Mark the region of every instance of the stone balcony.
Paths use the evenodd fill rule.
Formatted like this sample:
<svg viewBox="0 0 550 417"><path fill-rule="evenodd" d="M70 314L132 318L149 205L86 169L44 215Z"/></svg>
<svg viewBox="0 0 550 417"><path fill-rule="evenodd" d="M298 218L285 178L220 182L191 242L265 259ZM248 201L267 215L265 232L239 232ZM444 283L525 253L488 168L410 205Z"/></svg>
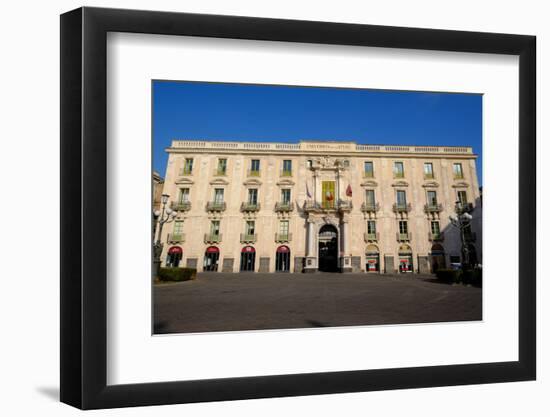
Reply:
<svg viewBox="0 0 550 417"><path fill-rule="evenodd" d="M379 241L379 233L377 232L375 233L364 233L364 238L365 242L369 243L370 242L375 242Z"/></svg>
<svg viewBox="0 0 550 417"><path fill-rule="evenodd" d="M222 240L222 234L220 234L206 233L204 236L204 243L210 244L215 243L220 243Z"/></svg>
<svg viewBox="0 0 550 417"><path fill-rule="evenodd" d="M424 209L425 213L429 214L430 213L438 213L442 211L443 209L443 208L442 204L438 203L434 204L426 204L424 205Z"/></svg>
<svg viewBox="0 0 550 417"><path fill-rule="evenodd" d="M257 234L249 234L241 233L240 236L240 242L243 243L255 243L257 240Z"/></svg>
<svg viewBox="0 0 550 417"><path fill-rule="evenodd" d="M393 206L393 212L398 213L404 213L402 212L408 213L410 212L412 208L410 203L394 203Z"/></svg>
<svg viewBox="0 0 550 417"><path fill-rule="evenodd" d="M261 207L259 202L254 203L252 202L244 202L241 204L240 211L243 212L256 212L260 210L260 206Z"/></svg>
<svg viewBox="0 0 550 417"><path fill-rule="evenodd" d="M292 239L292 233L283 233L285 234L279 233L275 233L275 242L280 243L290 242Z"/></svg>
<svg viewBox="0 0 550 417"><path fill-rule="evenodd" d="M334 201L327 201L323 202L313 201L306 201L304 204L304 211L309 212L328 212L335 211L348 212L352 210L352 202L350 201L339 200L338 202Z"/></svg>
<svg viewBox="0 0 550 417"><path fill-rule="evenodd" d="M181 233L177 234L168 234L167 238L167 242L170 243L180 243L185 242L185 234Z"/></svg>
<svg viewBox="0 0 550 417"><path fill-rule="evenodd" d="M289 212L294 210L294 203L290 202L276 202L275 207L275 212Z"/></svg>
<svg viewBox="0 0 550 417"><path fill-rule="evenodd" d="M398 242L408 242L412 241L412 233L398 233L400 232L396 233L396 238Z"/></svg>
<svg viewBox="0 0 550 417"><path fill-rule="evenodd" d="M379 211L380 207L379 203L373 203L364 202L361 206L361 211L364 213L375 212Z"/></svg>
<svg viewBox="0 0 550 417"><path fill-rule="evenodd" d="M221 212L226 210L226 204L225 202L211 201L206 203L206 209L207 211L216 212Z"/></svg>
<svg viewBox="0 0 550 417"><path fill-rule="evenodd" d="M187 211L191 209L191 202L189 201L184 201L176 202L172 201L170 204L170 208L173 210L178 211Z"/></svg>
<svg viewBox="0 0 550 417"><path fill-rule="evenodd" d="M428 236L428 240L432 242L439 242L444 241L444 232L435 233L431 232L429 232Z"/></svg>

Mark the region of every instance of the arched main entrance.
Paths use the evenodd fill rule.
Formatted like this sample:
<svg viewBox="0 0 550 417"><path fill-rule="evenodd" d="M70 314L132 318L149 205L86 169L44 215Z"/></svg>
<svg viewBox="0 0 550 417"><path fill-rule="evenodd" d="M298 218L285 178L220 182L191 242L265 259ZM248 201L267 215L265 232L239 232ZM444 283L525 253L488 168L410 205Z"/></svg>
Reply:
<svg viewBox="0 0 550 417"><path fill-rule="evenodd" d="M319 267L319 271L330 272L338 272L338 231L335 226L326 224L322 226L319 231L318 241L319 243L318 251Z"/></svg>
<svg viewBox="0 0 550 417"><path fill-rule="evenodd" d="M251 246L244 246L241 252L240 271L255 271L255 249Z"/></svg>
<svg viewBox="0 0 550 417"><path fill-rule="evenodd" d="M211 246L206 249L204 257L203 270L206 271L217 271L218 269L219 255L219 250L217 247Z"/></svg>
<svg viewBox="0 0 550 417"><path fill-rule="evenodd" d="M290 250L288 246L282 245L277 248L276 255L276 272L290 272Z"/></svg>
<svg viewBox="0 0 550 417"><path fill-rule="evenodd" d="M436 273L438 269L445 269L446 267L445 254L443 246L439 244L434 244L431 249L431 265L432 273Z"/></svg>
<svg viewBox="0 0 550 417"><path fill-rule="evenodd" d="M169 267L178 267L180 263L182 258L183 252L182 248L177 246L173 246L169 248L166 261L166 266Z"/></svg>
<svg viewBox="0 0 550 417"><path fill-rule="evenodd" d="M406 273L413 272L413 263L412 250L409 245L404 244L399 247L398 253L399 261L399 273Z"/></svg>
<svg viewBox="0 0 550 417"><path fill-rule="evenodd" d="M365 271L371 273L375 273L380 271L380 266L379 251L377 246L373 244L369 244L366 248L366 262Z"/></svg>

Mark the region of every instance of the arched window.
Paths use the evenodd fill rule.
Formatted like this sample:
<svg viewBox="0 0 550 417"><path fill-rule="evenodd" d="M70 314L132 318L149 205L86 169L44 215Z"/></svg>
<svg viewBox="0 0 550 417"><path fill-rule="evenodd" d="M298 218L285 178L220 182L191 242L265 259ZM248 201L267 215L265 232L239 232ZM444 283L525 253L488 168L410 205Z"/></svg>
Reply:
<svg viewBox="0 0 550 417"><path fill-rule="evenodd" d="M219 250L216 246L211 246L206 249L204 258L203 267L203 271L218 271L219 255Z"/></svg>
<svg viewBox="0 0 550 417"><path fill-rule="evenodd" d="M288 246L282 245L277 248L276 255L276 272L289 272L290 268L290 250Z"/></svg>
<svg viewBox="0 0 550 417"><path fill-rule="evenodd" d="M169 248L166 262L166 266L169 267L179 267L179 265L182 259L183 251L181 247L175 246L171 246L173 247Z"/></svg>
<svg viewBox="0 0 550 417"><path fill-rule="evenodd" d="M255 249L251 246L244 246L241 252L240 271L255 271L255 255L256 257Z"/></svg>

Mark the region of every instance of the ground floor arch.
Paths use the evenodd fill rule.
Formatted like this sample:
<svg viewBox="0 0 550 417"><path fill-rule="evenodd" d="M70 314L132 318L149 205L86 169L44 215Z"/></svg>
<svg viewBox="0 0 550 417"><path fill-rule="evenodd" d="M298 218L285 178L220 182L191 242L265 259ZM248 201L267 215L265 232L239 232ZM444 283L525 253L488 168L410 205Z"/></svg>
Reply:
<svg viewBox="0 0 550 417"><path fill-rule="evenodd" d="M220 254L219 248L213 246L209 246L205 251L203 266L203 271L218 271L218 267Z"/></svg>
<svg viewBox="0 0 550 417"><path fill-rule="evenodd" d="M253 246L246 246L241 249L240 268L240 272L255 271L255 266L256 252Z"/></svg>
<svg viewBox="0 0 550 417"><path fill-rule="evenodd" d="M290 272L290 260L291 252L289 247L285 245L282 245L277 248L276 252L275 261L275 268L276 272Z"/></svg>
<svg viewBox="0 0 550 417"><path fill-rule="evenodd" d="M325 224L319 229L318 240L318 255L319 271L328 272L336 272L339 270L338 265L338 230L333 224Z"/></svg>
<svg viewBox="0 0 550 417"><path fill-rule="evenodd" d="M365 271L369 273L380 273L380 255L379 250L377 246L373 244L369 244L366 248L365 256L366 262L365 267Z"/></svg>
<svg viewBox="0 0 550 417"><path fill-rule="evenodd" d="M179 267L181 261L183 256L183 251L181 247L177 246L173 246L168 249L168 251L166 261L166 267Z"/></svg>
<svg viewBox="0 0 550 417"><path fill-rule="evenodd" d="M440 243L432 245L430 256L431 260L431 269L432 273L436 273L440 269L446 269L446 263L445 252L444 248Z"/></svg>
<svg viewBox="0 0 550 417"><path fill-rule="evenodd" d="M406 244L401 244L398 249L398 261L399 259L398 268L399 273L412 273L414 269L413 261L412 250L410 246Z"/></svg>

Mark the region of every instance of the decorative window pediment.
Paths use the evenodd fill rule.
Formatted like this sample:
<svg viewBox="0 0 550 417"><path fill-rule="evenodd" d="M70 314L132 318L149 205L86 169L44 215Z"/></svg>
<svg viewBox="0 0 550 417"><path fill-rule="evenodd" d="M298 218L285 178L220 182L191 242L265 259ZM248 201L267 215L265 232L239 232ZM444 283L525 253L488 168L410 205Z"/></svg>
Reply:
<svg viewBox="0 0 550 417"><path fill-rule="evenodd" d="M399 181L397 181L392 184L393 187L408 187L409 185L407 181L401 180Z"/></svg>
<svg viewBox="0 0 550 417"><path fill-rule="evenodd" d="M470 185L466 182L463 181L459 182L458 182L452 185L453 188L468 188L469 186Z"/></svg>
<svg viewBox="0 0 550 417"><path fill-rule="evenodd" d="M258 179L254 178L250 178L243 182L244 185L247 186L259 186L263 183Z"/></svg>
<svg viewBox="0 0 550 417"><path fill-rule="evenodd" d="M377 187L378 185L378 183L376 181L372 180L367 180L360 184L363 187Z"/></svg>
<svg viewBox="0 0 550 417"><path fill-rule="evenodd" d="M423 184L423 187L428 188L435 188L439 187L439 183L435 181L428 181Z"/></svg>
<svg viewBox="0 0 550 417"><path fill-rule="evenodd" d="M181 185L190 185L194 184L194 181L191 179L187 177L179 177L175 182L176 184Z"/></svg>
<svg viewBox="0 0 550 417"><path fill-rule="evenodd" d="M211 185L229 185L229 182L226 180L222 178L217 178L211 181L210 182Z"/></svg>
<svg viewBox="0 0 550 417"><path fill-rule="evenodd" d="M294 186L295 184L295 182L289 179L283 179L277 182L278 187L279 186Z"/></svg>

